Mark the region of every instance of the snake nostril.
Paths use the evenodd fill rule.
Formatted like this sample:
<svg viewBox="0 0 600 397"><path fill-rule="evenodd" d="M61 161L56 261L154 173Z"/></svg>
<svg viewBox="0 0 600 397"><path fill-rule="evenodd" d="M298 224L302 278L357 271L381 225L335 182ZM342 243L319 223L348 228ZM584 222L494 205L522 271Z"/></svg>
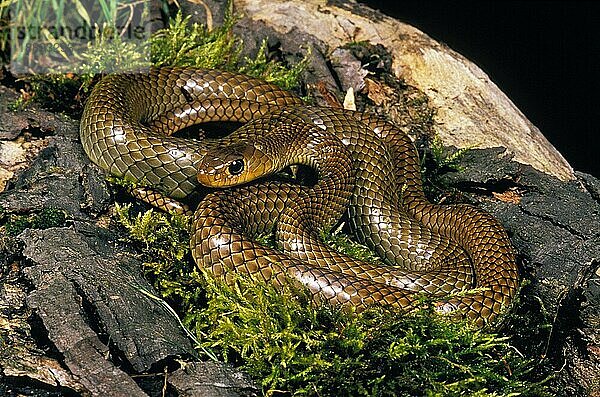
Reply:
<svg viewBox="0 0 600 397"><path fill-rule="evenodd" d="M238 159L231 162L228 167L228 170L231 175L236 175L240 174L243 170L244 168L244 164L243 160Z"/></svg>

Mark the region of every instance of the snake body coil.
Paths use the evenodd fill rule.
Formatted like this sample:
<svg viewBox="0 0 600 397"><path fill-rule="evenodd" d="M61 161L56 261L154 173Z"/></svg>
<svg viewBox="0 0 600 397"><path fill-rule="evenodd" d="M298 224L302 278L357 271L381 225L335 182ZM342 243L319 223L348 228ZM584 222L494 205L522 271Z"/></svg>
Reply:
<svg viewBox="0 0 600 397"><path fill-rule="evenodd" d="M480 324L493 319L510 301L518 286L518 277L513 251L505 231L493 217L471 205L439 206L428 203L422 193L417 154L408 136L394 126L373 116L324 108L308 107L292 94L260 80L232 73L183 68L151 70L148 74L108 76L95 87L85 108L81 123L81 138L85 151L94 163L111 173L144 183L175 199L186 197L198 188L199 184L234 185L277 171L290 164L305 164L317 170L317 182L313 187L273 181L215 191L203 199L196 211L192 233L191 247L195 261L221 275L236 269L266 280L282 283L291 278L306 286L318 297L363 308L380 303L406 308L412 306L418 291L442 295L478 286L478 291L460 298L445 299L440 305L440 310L459 310ZM351 227L358 238L375 249L388 265L381 267L357 261L332 251L319 240L319 231L335 222L347 207ZM249 122L222 141L203 139L196 141L167 136L174 131L203 121L237 121ZM266 231L274 227L282 250L262 247L251 239L253 234ZM247 179L225 183L222 177L234 174Z"/></svg>

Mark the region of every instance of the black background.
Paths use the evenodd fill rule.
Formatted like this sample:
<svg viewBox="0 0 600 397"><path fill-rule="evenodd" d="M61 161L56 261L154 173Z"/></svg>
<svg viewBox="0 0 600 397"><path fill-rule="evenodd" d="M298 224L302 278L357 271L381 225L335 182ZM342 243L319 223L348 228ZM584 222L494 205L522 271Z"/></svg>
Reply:
<svg viewBox="0 0 600 397"><path fill-rule="evenodd" d="M474 62L486 72L490 77L559 150L575 169L600 177L600 119L600 26L600 2L588 1L470 1L463 0L443 1L412 0L392 1L364 0L368 5L418 28L435 39L446 44Z"/></svg>

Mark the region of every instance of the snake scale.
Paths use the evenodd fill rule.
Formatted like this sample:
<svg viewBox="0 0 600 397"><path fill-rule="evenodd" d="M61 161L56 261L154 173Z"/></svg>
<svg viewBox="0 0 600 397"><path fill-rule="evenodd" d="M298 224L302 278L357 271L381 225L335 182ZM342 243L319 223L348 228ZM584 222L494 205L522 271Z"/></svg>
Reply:
<svg viewBox="0 0 600 397"><path fill-rule="evenodd" d="M190 68L160 68L145 73L108 75L96 85L86 104L81 122L81 139L85 152L94 163L111 174L133 180L160 191L159 198L178 200L197 192L201 184L214 187L200 202L194 215L190 244L195 263L225 277L233 270L248 273L259 279L281 284L294 280L312 291L315 298L354 306L360 311L376 303L410 309L422 293L440 296L439 311L462 313L480 326L494 320L510 302L518 287L518 274L513 250L505 230L490 214L470 205L433 205L426 200L422 191L418 155L408 135L392 124L369 114L305 105L297 96L259 79L228 72ZM320 240L320 232L334 225L345 212L355 238L373 248L386 263L379 265L361 262L334 251ZM225 138L182 139L171 134L188 126L210 121L232 121L246 123ZM316 183L303 185L261 178L295 164L308 166L316 172ZM255 234L274 230L279 249L268 248L252 240ZM441 297L475 287L474 291L448 298Z"/></svg>

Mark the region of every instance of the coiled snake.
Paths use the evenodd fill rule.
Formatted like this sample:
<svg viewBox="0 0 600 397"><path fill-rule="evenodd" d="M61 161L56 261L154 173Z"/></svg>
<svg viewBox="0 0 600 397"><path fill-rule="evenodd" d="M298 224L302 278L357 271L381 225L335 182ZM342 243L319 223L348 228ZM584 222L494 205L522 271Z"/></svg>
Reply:
<svg viewBox="0 0 600 397"><path fill-rule="evenodd" d="M508 305L518 286L518 275L513 251L505 230L492 216L472 206L464 205L443 206L430 204L424 197L421 186L418 155L409 137L395 126L374 116L341 110L306 106L298 97L263 81L234 73L188 68L162 68L139 74L119 74L106 77L96 85L85 107L81 122L81 138L85 152L93 162L109 173L143 183L176 200L194 193L202 185L231 188L214 190L202 200L196 210L192 228L191 249L195 262L219 275L236 269L276 283L285 283L292 279L307 287L317 298L356 306L360 311L374 303L410 308L421 293L440 295L478 288L459 297L441 298L439 310L463 313L480 325L492 320ZM333 225L346 210L350 226L357 238L377 251L386 264L381 266L360 262L331 250L319 238L320 231ZM206 121L236 121L247 123L226 138L191 140L170 136L174 131ZM249 182L282 169L292 164L304 164L316 170L316 183L306 186L280 181ZM274 229L280 247L278 251L255 243L252 236Z"/></svg>

